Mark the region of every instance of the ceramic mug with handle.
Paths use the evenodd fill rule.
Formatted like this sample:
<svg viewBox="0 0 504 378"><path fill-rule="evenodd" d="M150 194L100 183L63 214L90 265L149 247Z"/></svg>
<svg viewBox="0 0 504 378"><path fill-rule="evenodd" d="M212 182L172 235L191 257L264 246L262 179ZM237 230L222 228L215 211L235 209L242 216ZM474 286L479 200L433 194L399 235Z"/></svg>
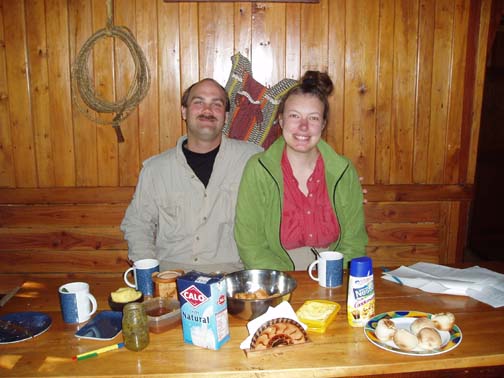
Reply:
<svg viewBox="0 0 504 378"><path fill-rule="evenodd" d="M335 288L341 286L343 282L343 254L335 251L325 251L319 253L320 257L309 265L308 270L309 275L313 280L318 281L320 286L330 288ZM313 271L316 265L318 267L317 272L317 276L314 276Z"/></svg>
<svg viewBox="0 0 504 378"><path fill-rule="evenodd" d="M154 290L152 276L153 272L159 272L159 261L155 259L141 259L134 262L133 266L126 270L123 276L125 282L128 286L136 289L141 291L144 295L144 297L152 297L154 294ZM128 276L130 272L133 272L134 282L130 281Z"/></svg>
<svg viewBox="0 0 504 378"><path fill-rule="evenodd" d="M90 319L90 318L97 310L97 302L94 296L90 293L89 284L82 282L72 282L60 286L59 290L60 304L64 323L82 323Z"/></svg>

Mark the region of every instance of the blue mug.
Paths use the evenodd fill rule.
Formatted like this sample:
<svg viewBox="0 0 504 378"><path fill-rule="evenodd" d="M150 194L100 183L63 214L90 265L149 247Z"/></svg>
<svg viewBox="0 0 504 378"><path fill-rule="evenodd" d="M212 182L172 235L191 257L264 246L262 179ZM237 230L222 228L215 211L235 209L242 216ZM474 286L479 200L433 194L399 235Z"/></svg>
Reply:
<svg viewBox="0 0 504 378"><path fill-rule="evenodd" d="M154 293L154 289L153 285L152 274L155 272L159 272L159 261L155 259L142 259L135 262L133 266L125 271L123 278L125 283L130 287L134 288L142 292L144 296L152 297ZM133 272L134 278L134 283L128 280L128 274L131 272Z"/></svg>
<svg viewBox="0 0 504 378"><path fill-rule="evenodd" d="M343 282L343 261L344 257L342 253L333 251L320 252L320 257L309 265L308 270L309 275L313 280L318 281L320 286L328 288L335 288L341 286ZM318 266L316 278L313 274L312 271L317 264Z"/></svg>
<svg viewBox="0 0 504 378"><path fill-rule="evenodd" d="M97 302L94 296L89 293L89 285L84 282L72 282L60 286L59 291L59 295L62 314L64 322L73 324L78 323L82 323L90 319L90 318L97 310Z"/></svg>

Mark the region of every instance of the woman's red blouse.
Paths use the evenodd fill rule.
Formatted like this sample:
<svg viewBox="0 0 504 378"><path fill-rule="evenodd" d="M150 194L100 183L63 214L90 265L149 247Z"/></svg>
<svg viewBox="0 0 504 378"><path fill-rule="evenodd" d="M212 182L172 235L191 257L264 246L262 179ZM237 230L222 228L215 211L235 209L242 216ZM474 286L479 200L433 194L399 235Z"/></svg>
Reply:
<svg viewBox="0 0 504 378"><path fill-rule="evenodd" d="M283 247L288 250L306 246L324 248L338 239L340 231L339 224L328 195L325 177L324 162L321 155L319 155L315 168L307 183L308 195L304 195L299 188L285 150L284 150L281 163L283 172L284 190L284 199L281 224L280 236Z"/></svg>

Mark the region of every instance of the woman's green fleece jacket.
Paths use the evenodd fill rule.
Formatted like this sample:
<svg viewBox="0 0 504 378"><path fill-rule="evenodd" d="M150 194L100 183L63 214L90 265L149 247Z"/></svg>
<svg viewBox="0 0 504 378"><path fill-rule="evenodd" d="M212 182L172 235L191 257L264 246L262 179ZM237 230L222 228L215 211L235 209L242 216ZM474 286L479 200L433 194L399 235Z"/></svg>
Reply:
<svg viewBox="0 0 504 378"><path fill-rule="evenodd" d="M281 137L265 151L251 157L245 167L238 192L234 233L240 256L246 269L272 269L284 271L294 270L294 265L280 241L280 226L282 214L284 192L281 160L286 140ZM363 207L363 195L358 175L350 160L338 154L324 141L320 140L317 146L324 161L327 190L340 226L340 235L338 240L330 245L328 250L335 250L344 253L345 268L351 259L364 255L368 239L365 227Z"/></svg>

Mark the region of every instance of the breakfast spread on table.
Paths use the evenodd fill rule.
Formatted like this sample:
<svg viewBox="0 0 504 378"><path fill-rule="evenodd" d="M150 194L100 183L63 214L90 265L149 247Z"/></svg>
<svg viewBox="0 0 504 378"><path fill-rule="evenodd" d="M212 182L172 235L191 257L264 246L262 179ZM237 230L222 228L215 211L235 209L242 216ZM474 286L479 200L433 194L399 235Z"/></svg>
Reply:
<svg viewBox="0 0 504 378"><path fill-rule="evenodd" d="M296 281L285 272L264 270L259 273L245 270L228 274L209 274L193 271L176 276L177 298L157 297L144 299L142 291L129 287L121 287L110 293L109 300L125 305L136 303L144 308L148 321L147 325L149 333L162 333L181 324L184 342L200 347L217 350L230 339L228 314L248 320L246 326L250 334L239 346L246 354L269 350L291 350L291 346L311 343L308 332L323 333L331 326L341 308L339 303L323 299L308 299L295 310L289 302L291 293L296 287ZM361 261L362 268L350 270L348 290L352 318L349 325L364 327L364 334L371 343L385 350L406 355L432 355L447 352L458 346L462 339L462 333L455 323L455 315L449 312L427 313L416 311L395 311L374 315L374 289L370 258ZM243 300L232 305L244 310L245 306L267 304L252 311L230 312L228 307L232 300ZM35 336L49 328L45 325L26 337L11 338L7 341L21 341ZM8 327L3 327L4 333L16 327L15 319L8 319ZM89 327L101 316L103 312L89 321ZM123 319L124 306L117 310ZM83 327L77 336L83 338ZM273 306L272 298L280 298ZM94 339L111 339L100 336Z"/></svg>

